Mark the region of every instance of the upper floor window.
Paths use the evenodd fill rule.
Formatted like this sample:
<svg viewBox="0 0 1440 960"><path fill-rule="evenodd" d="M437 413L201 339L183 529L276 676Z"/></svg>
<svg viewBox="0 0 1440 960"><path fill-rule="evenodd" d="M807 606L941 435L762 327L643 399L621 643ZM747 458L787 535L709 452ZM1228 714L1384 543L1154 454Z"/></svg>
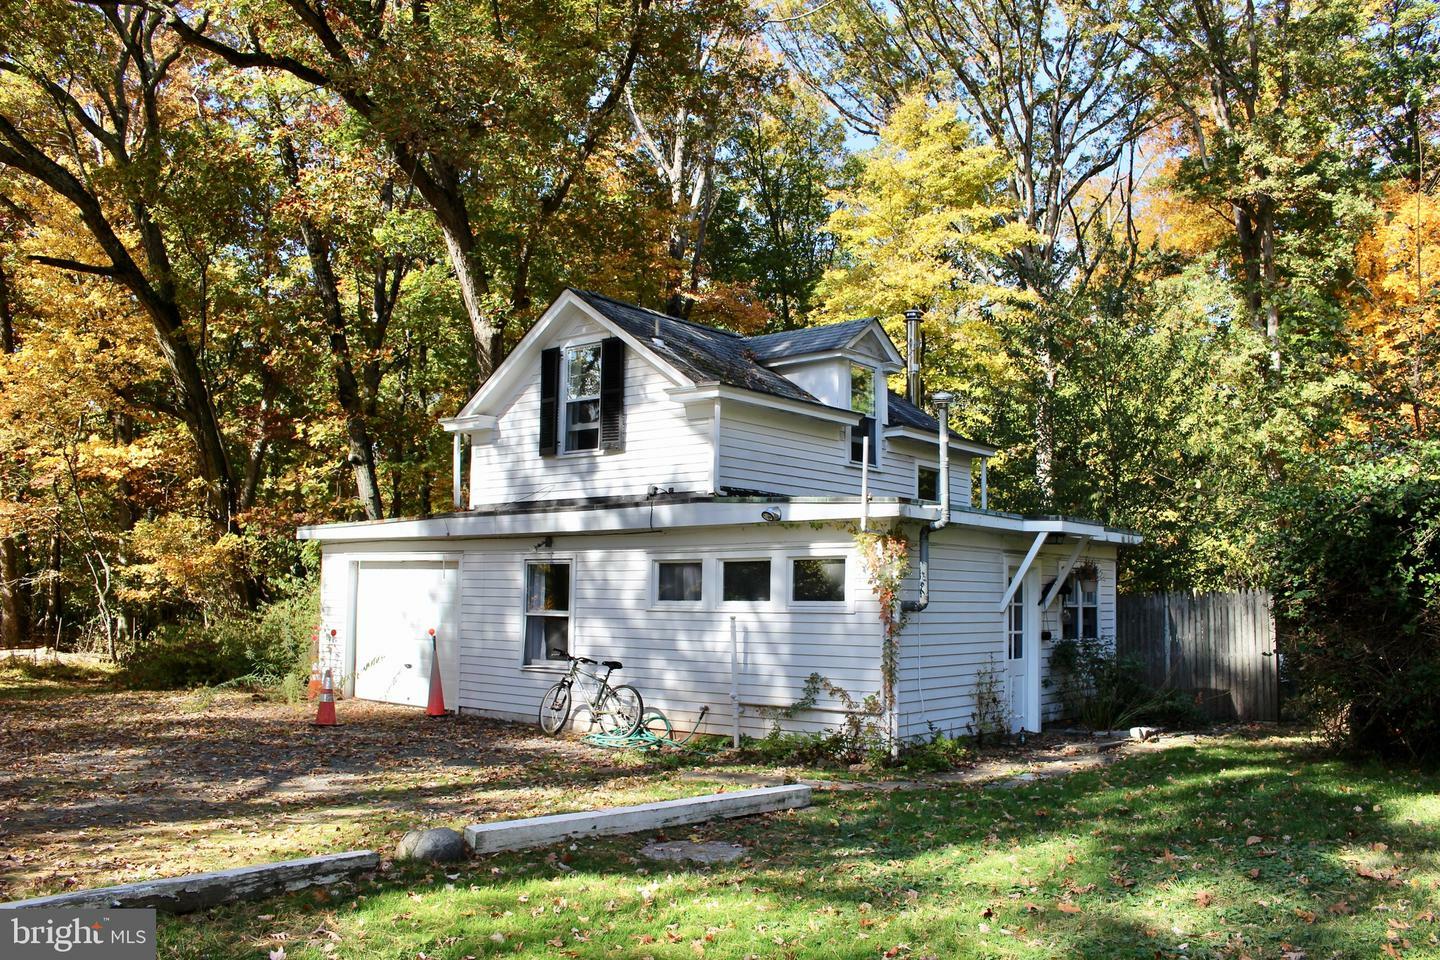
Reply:
<svg viewBox="0 0 1440 960"><path fill-rule="evenodd" d="M869 439L869 462L873 465L878 462L876 421L877 413L876 377L873 368L852 363L850 372L851 386L851 410L865 415L862 421L851 428L850 461L858 463L864 459L864 440Z"/></svg>
<svg viewBox="0 0 1440 960"><path fill-rule="evenodd" d="M588 451L618 452L624 449L625 343L617 336L597 342L564 348L552 347L541 351L540 375L538 448L541 456Z"/></svg>
<svg viewBox="0 0 1440 960"><path fill-rule="evenodd" d="M939 502L940 498L939 472L938 468L920 465L917 471L917 499L926 502Z"/></svg>
<svg viewBox="0 0 1440 960"><path fill-rule="evenodd" d="M601 346L597 343L565 349L564 451L568 452L594 450L599 448L600 441Z"/></svg>

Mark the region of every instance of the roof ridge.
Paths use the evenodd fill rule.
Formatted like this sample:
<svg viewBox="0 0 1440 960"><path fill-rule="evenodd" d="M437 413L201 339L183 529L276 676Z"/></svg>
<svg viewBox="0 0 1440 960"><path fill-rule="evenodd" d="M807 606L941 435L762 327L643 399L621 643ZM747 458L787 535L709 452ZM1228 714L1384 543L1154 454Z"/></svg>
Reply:
<svg viewBox="0 0 1440 960"><path fill-rule="evenodd" d="M569 289L581 295L595 297L616 305L658 316L668 321L685 325L697 329L719 334L736 339L747 339L741 335L718 327L702 324L607 295L582 288L570 287Z"/></svg>
<svg viewBox="0 0 1440 960"><path fill-rule="evenodd" d="M778 337L848 325L867 324L878 321L879 317L871 317L854 318L810 326L796 327L791 329L762 334L757 334L743 337L747 342L772 337Z"/></svg>

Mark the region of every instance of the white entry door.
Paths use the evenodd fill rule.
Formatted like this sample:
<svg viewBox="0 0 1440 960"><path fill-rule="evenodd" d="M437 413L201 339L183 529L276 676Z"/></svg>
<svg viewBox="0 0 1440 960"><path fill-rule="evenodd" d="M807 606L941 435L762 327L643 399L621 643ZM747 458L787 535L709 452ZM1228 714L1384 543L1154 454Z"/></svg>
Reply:
<svg viewBox="0 0 1440 960"><path fill-rule="evenodd" d="M456 614L458 571L453 561L379 561L358 563L355 581L355 607L353 689L356 698L419 706L427 704L432 659L430 629L435 628L447 709L455 707L454 653L457 648L455 633L459 620Z"/></svg>
<svg viewBox="0 0 1440 960"><path fill-rule="evenodd" d="M1013 734L1022 730L1039 731L1040 725L1038 648L1039 644L1039 621L1037 575L1032 567L1018 586L1006 610L1006 675L1010 715L1010 729ZM1008 567L1007 582L1014 577L1018 567Z"/></svg>

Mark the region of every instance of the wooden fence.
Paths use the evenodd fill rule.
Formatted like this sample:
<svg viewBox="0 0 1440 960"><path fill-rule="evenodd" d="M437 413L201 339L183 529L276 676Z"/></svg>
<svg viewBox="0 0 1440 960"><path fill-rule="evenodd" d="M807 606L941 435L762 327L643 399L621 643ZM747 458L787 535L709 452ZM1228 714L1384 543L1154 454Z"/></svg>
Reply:
<svg viewBox="0 0 1440 960"><path fill-rule="evenodd" d="M1279 715L1279 688L1274 625L1269 594L1263 590L1205 594L1169 593L1117 597L1117 653L1134 657L1143 663L1148 682L1153 686L1168 686L1194 693L1206 715L1217 720L1277 720Z"/></svg>

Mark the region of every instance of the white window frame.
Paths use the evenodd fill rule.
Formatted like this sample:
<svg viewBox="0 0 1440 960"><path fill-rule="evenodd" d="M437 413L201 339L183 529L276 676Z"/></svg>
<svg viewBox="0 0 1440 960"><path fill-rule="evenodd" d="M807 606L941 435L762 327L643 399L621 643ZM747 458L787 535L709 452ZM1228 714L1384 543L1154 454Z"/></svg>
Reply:
<svg viewBox="0 0 1440 960"><path fill-rule="evenodd" d="M783 592L785 585L782 577L777 577L777 554L738 554L717 557L715 577L716 587L716 608L721 609L738 609L742 610L773 609L781 606L783 593L777 593L777 580L781 581L778 585ZM769 599L761 601L743 600L726 600L724 594L724 565L728 563L763 562L769 563L770 580Z"/></svg>
<svg viewBox="0 0 1440 960"><path fill-rule="evenodd" d="M1103 576L1097 576L1094 604L1085 604L1081 595L1080 582L1073 569L1067 575L1066 582L1057 596L1059 607L1059 630L1055 640L1072 639L1076 641L1101 639L1100 617ZM1095 637L1085 637L1081 635L1081 625L1083 621L1083 610L1087 607L1092 607L1094 611ZM1075 611L1077 619L1075 638L1066 638L1065 633L1064 613L1068 602ZM1096 562L1091 558L1090 563Z"/></svg>
<svg viewBox="0 0 1440 960"><path fill-rule="evenodd" d="M672 556L662 556L652 557L650 563L649 592L649 606L653 609L671 609L694 610L707 608L712 587L710 582L712 579L710 566L705 557L692 554L679 554ZM659 581L659 573L661 564L675 564L678 563L698 563L701 568L701 598L697 600L660 600Z"/></svg>
<svg viewBox="0 0 1440 960"><path fill-rule="evenodd" d="M850 562L850 556L842 552L823 551L811 553L791 553L784 556L785 574L784 572L785 586L784 600L788 607L795 610L836 611L848 611L853 609L853 598L856 592L852 577L853 566ZM796 600L794 594L795 583L794 572L795 563L802 560L841 560L845 566L844 598L838 601L830 600L812 601Z"/></svg>
<svg viewBox="0 0 1440 960"><path fill-rule="evenodd" d="M529 569L532 564L568 564L569 576L569 605L565 615L568 621L567 634L570 655L577 656L576 602L577 562L574 554L545 556L527 556L522 559L519 603L521 614L519 637L519 665L522 670L550 673L563 673L569 670L569 662L544 660L533 662L527 661L527 649L528 617L533 616L558 617L559 613L531 612L528 607L528 585Z"/></svg>
<svg viewBox="0 0 1440 960"><path fill-rule="evenodd" d="M854 370L857 366L870 372L874 409L873 417L875 425L872 445L875 462L868 467L872 473L879 472L884 462L884 441L885 425L888 414L886 396L889 387L879 366L847 356L847 390L853 404ZM845 452L845 461L851 469L860 470L864 467L861 462L851 458L852 440L852 430L847 427L844 432Z"/></svg>
<svg viewBox="0 0 1440 960"><path fill-rule="evenodd" d="M597 439L596 447L584 449L571 449L568 413L569 404L574 400L569 393L569 352L594 349L601 358L603 379L603 352L602 341L588 338L571 343L561 344L561 368L557 393L559 402L559 451L561 456L593 456L602 452L599 439L600 421L596 421ZM593 399L598 405L601 399L598 392ZM590 396L578 399L589 400Z"/></svg>

